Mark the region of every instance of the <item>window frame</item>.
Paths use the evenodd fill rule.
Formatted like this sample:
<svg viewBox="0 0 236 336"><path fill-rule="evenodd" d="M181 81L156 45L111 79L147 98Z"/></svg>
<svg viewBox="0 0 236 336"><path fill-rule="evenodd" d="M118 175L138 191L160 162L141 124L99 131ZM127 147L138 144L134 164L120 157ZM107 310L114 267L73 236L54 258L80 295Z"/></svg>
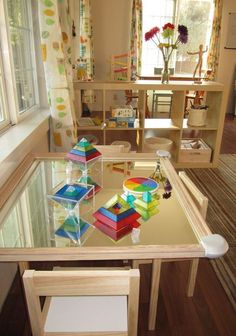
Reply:
<svg viewBox="0 0 236 336"><path fill-rule="evenodd" d="M2 57L3 67L2 71L3 75L3 79L5 84L7 103L8 125L10 126L16 124L20 122L31 114L36 112L39 107L39 94L36 57L35 48L35 33L33 25L33 14L32 10L31 1L27 1L27 11L28 19L30 30L31 51L30 55L32 63L32 79L34 86L35 104L22 112L19 109L16 84L15 69L13 59L13 53L10 38L10 29L8 21L8 17L7 0L0 0L0 33L2 44L1 43L2 53ZM12 80L5 80L9 78Z"/></svg>

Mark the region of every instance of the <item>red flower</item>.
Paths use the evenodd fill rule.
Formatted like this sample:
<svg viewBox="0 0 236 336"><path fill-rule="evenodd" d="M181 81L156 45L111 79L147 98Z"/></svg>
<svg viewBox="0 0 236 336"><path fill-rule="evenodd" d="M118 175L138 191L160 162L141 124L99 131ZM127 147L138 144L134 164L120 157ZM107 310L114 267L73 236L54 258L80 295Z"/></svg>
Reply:
<svg viewBox="0 0 236 336"><path fill-rule="evenodd" d="M163 31L168 28L172 30L174 30L175 26L174 25L170 23L166 23L163 27Z"/></svg>
<svg viewBox="0 0 236 336"><path fill-rule="evenodd" d="M152 28L150 31L149 30L146 34L145 32L145 41L147 41L154 37L154 35L155 35L160 32L160 29L157 27Z"/></svg>

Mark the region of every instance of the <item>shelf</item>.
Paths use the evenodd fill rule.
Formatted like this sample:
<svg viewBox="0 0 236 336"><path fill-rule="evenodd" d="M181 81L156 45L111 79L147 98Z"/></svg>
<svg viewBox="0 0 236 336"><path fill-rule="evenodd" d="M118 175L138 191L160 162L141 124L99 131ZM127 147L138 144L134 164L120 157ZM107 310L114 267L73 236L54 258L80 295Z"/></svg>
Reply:
<svg viewBox="0 0 236 336"><path fill-rule="evenodd" d="M78 126L77 129L80 130L84 130L82 131L87 130L91 130L102 131L104 127L100 126Z"/></svg>
<svg viewBox="0 0 236 336"><path fill-rule="evenodd" d="M174 145L171 151L173 165L177 168L212 168L217 166L219 159L220 150L226 104L224 86L220 83L208 81L203 81L202 84L196 84L190 81L171 81L167 84L163 84L158 80L139 80L135 82L109 82L91 81L87 82L77 81L73 83L77 97L81 97L81 91L86 90L91 90L96 92L96 99L89 108L92 112L92 116L96 116L103 121L101 126L82 126L78 127L78 132L83 133L89 132L99 138L99 144L108 145L114 141L119 140L125 140L130 142L134 151L141 152L145 150L145 137L164 137L172 140ZM137 91L137 97L130 104L137 109L137 113L136 117L139 121L138 127L107 127L107 121L111 116L111 105L124 106L125 101L125 90ZM186 91L204 91L204 104L208 105L207 118L206 126L197 127L187 125L187 119L184 118L185 112ZM179 162L180 145L183 138L201 138L212 150L211 162ZM148 106L150 110L152 94L149 91L172 91L172 101L170 114L164 118L146 118L148 114ZM81 115L80 99L77 99L78 105L78 115Z"/></svg>
<svg viewBox="0 0 236 336"><path fill-rule="evenodd" d="M105 130L108 131L108 130L111 131L116 131L123 130L132 131L143 130L143 128L138 128L132 127L134 128L129 127L131 128L127 127L118 127L114 128L110 127L105 127Z"/></svg>
<svg viewBox="0 0 236 336"><path fill-rule="evenodd" d="M144 129L158 129L175 130L180 130L180 128L174 124L172 120L170 119L145 119L144 124Z"/></svg>

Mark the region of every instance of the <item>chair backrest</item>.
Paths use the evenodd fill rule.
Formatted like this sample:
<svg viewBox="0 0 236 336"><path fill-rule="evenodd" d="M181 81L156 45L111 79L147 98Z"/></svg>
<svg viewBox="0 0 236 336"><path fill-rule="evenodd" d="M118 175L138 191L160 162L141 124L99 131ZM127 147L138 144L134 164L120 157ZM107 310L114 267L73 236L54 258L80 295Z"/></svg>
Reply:
<svg viewBox="0 0 236 336"><path fill-rule="evenodd" d="M201 192L192 181L184 171L180 171L179 174L179 175L181 179L195 203L199 211L204 219L206 218L208 203L208 198L201 193Z"/></svg>
<svg viewBox="0 0 236 336"><path fill-rule="evenodd" d="M116 153L120 153L125 152L125 146L123 145L95 145L94 147L100 152L103 154Z"/></svg>
<svg viewBox="0 0 236 336"><path fill-rule="evenodd" d="M162 68L154 68L154 75L161 75L163 70L163 66ZM176 69L173 68L169 68L170 74L170 75L174 75L174 70Z"/></svg>
<svg viewBox="0 0 236 336"><path fill-rule="evenodd" d="M52 297L57 296L61 297L78 296L128 296L128 335L137 335L138 308L139 294L139 270L130 270L88 270L44 271L26 270L23 276L23 280L33 336L41 336L45 335L44 326L49 305L46 302L42 311L40 304L40 297ZM119 333L122 335L127 333ZM59 317L63 319L64 316ZM51 333L47 332L47 335Z"/></svg>

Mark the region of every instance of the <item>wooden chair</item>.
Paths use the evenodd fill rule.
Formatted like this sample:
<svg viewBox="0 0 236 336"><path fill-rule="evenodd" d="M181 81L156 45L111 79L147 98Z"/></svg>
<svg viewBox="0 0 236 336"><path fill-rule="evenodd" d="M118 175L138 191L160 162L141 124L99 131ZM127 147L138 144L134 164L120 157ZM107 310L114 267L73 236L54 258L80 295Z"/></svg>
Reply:
<svg viewBox="0 0 236 336"><path fill-rule="evenodd" d="M139 97L139 95L137 91L136 92L131 90L125 90L126 105L132 104L131 103L133 99L138 99ZM148 94L146 94L145 109L145 118L150 118L151 116L148 105Z"/></svg>
<svg viewBox="0 0 236 336"><path fill-rule="evenodd" d="M23 276L23 280L31 326L33 336L54 335L124 335L137 336L139 289L139 270L130 270L74 270L44 271L26 270ZM46 297L43 309L41 309L40 300L42 296Z"/></svg>
<svg viewBox="0 0 236 336"><path fill-rule="evenodd" d="M149 309L149 330L154 330L155 328L156 315L158 299L159 285L160 280L161 266L162 262L166 262L177 261L181 259L155 259L153 260L134 260L132 266L134 268L138 268L140 264L152 263L152 272L151 287ZM194 184L184 171L180 171L179 176L184 184L202 216L205 220L207 211L208 204L208 200L200 191ZM188 297L192 297L194 292L199 260L199 258L189 258L184 260L190 260L190 265L188 278L187 285L187 290L186 292Z"/></svg>
<svg viewBox="0 0 236 336"><path fill-rule="evenodd" d="M200 105L202 102L204 98L204 95L205 91L198 91L192 92L186 91L185 100L185 114L187 114L187 110L189 106L189 102L193 102L191 103L194 104Z"/></svg>

